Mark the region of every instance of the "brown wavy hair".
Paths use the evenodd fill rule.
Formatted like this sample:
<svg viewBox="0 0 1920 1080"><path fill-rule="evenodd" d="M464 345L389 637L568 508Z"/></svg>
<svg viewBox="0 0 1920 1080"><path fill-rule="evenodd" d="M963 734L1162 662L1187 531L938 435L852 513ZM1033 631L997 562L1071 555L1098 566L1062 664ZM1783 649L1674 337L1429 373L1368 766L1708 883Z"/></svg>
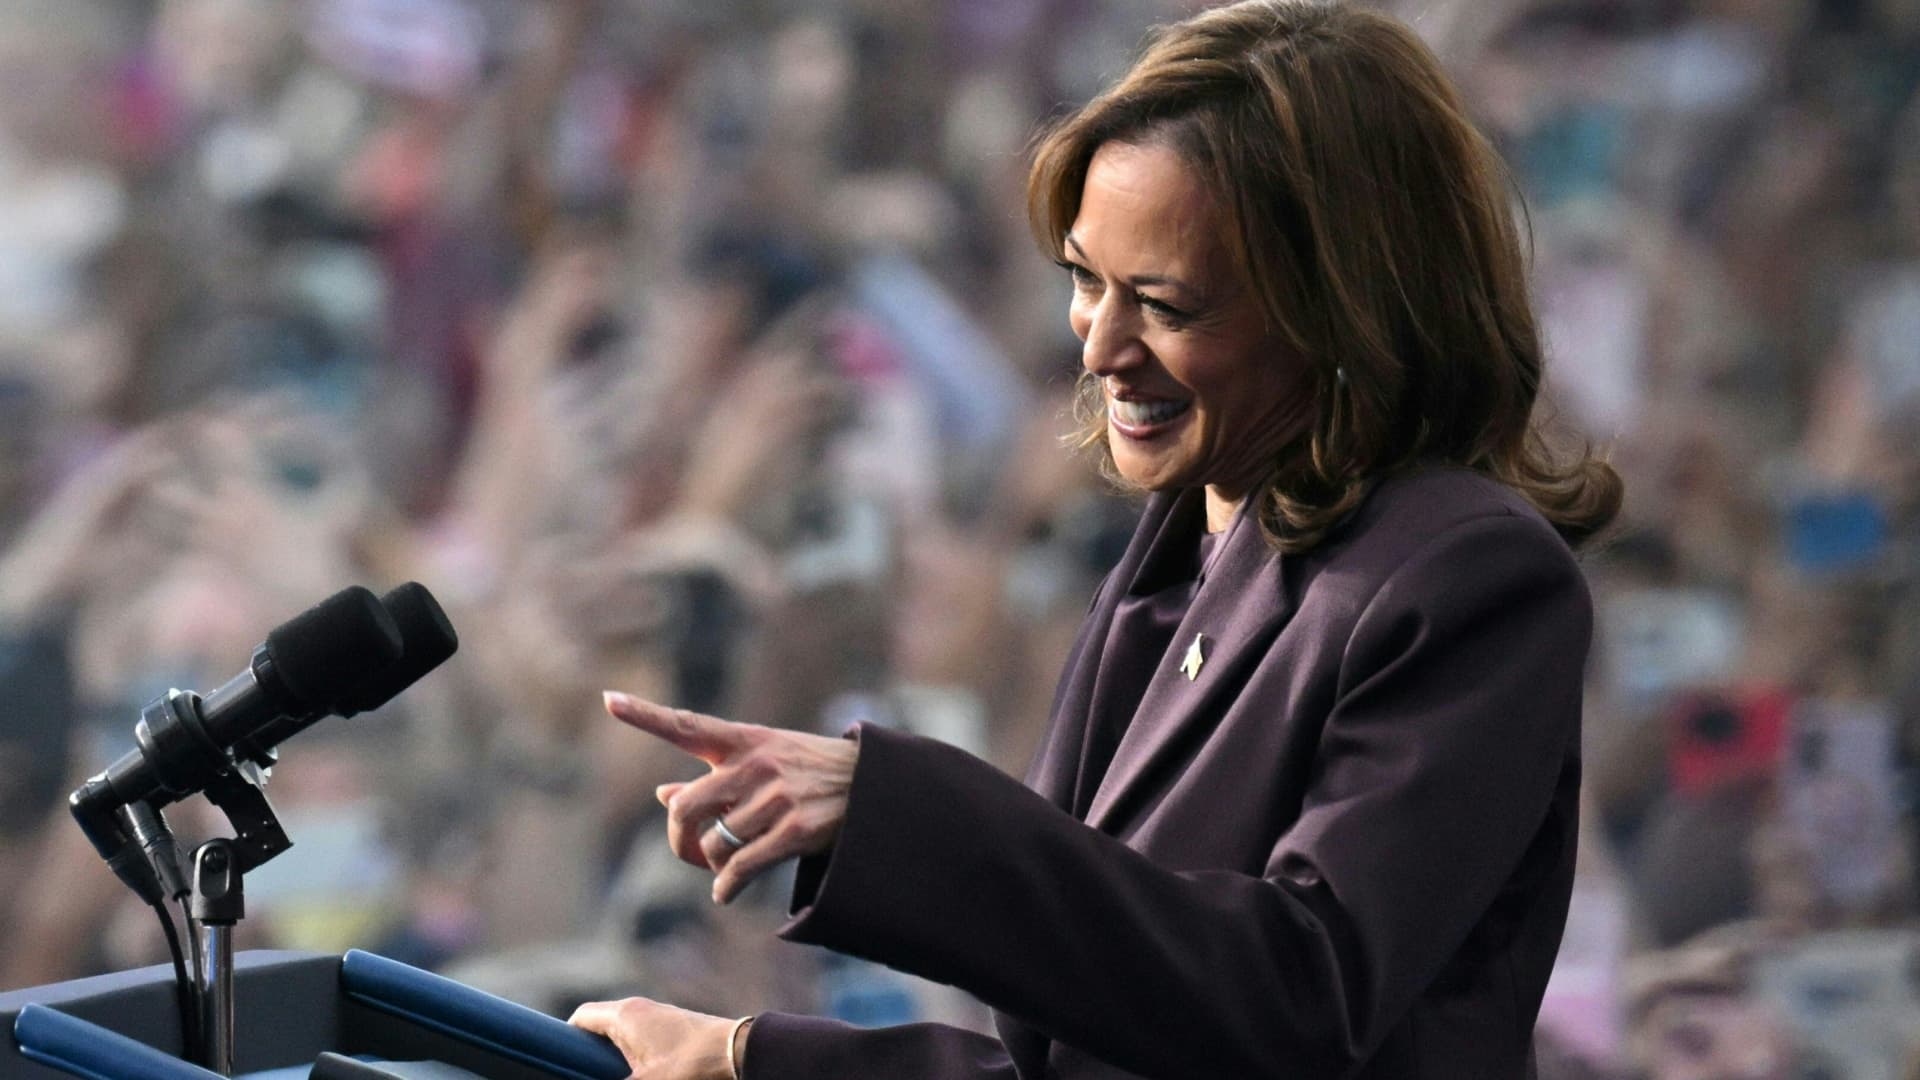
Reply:
<svg viewBox="0 0 1920 1080"><path fill-rule="evenodd" d="M1619 510L1623 490L1618 474L1587 445L1564 456L1551 449L1534 417L1543 371L1542 347L1527 287L1527 266L1503 162L1470 120L1437 59L1408 27L1385 15L1344 5L1292 0L1245 0L1154 31L1132 69L1115 85L1039 134L1027 185L1030 223L1048 257L1057 258L1077 213L1090 160L1105 142L1158 143L1172 147L1214 192L1229 221L1229 248L1286 351L1274 361L1307 365L1304 383L1322 404L1307 432L1282 451L1258 497L1262 527L1281 551L1309 550L1386 475L1426 461L1462 465L1515 488L1576 546L1606 526ZM1081 442L1111 462L1098 381L1082 377Z"/></svg>

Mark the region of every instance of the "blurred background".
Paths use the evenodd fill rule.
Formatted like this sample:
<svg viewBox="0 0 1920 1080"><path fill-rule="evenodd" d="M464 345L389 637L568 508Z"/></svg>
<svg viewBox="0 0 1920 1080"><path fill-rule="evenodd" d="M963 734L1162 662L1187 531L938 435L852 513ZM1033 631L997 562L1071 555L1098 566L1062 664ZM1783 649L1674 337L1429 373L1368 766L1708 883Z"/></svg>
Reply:
<svg viewBox="0 0 1920 1080"><path fill-rule="evenodd" d="M613 686L747 721L835 733L862 718L949 739L1019 774L1036 742L1067 643L1136 512L1059 445L1079 351L1066 326L1067 285L1026 234L1023 149L1037 125L1119 75L1147 26L1193 10L1170 0L813 0L0 0L0 927L0 989L162 961L163 939L66 818L64 792L129 746L140 706L168 687L209 689L237 671L268 628L345 584L428 583L461 629L457 657L380 714L320 725L287 746L271 790L296 848L250 877L246 946L380 950L563 1015L579 1000L644 993L724 1015L784 1007L874 1024L920 1018L983 1025L984 1010L955 992L774 940L785 892L770 881L724 912L665 850L652 787L700 769L603 717L598 691ZM1532 215L1536 296L1550 342L1552 408L1611 450L1630 487L1624 524L1586 563L1600 610L1586 721L1587 813L1576 902L1539 1034L1547 1078L1920 1078L1920 952L1914 766L1920 758L1920 614L1913 529L1920 475L1920 1L1895 0L1426 0L1389 5L1434 45L1510 162ZM172 812L186 840L223 824L197 799Z"/></svg>

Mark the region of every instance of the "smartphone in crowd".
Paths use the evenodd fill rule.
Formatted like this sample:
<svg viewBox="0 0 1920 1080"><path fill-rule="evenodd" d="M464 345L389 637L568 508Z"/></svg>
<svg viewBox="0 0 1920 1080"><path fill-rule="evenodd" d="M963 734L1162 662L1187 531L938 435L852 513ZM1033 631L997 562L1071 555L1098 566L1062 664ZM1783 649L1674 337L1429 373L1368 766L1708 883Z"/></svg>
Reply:
<svg viewBox="0 0 1920 1080"><path fill-rule="evenodd" d="M1826 899L1844 911L1868 910L1897 886L1904 867L1895 717L1889 703L1877 700L1807 699L1794 706L1789 725L1789 743L1780 774L1780 804L1784 822L1810 859L1814 881Z"/></svg>
<svg viewBox="0 0 1920 1080"><path fill-rule="evenodd" d="M1828 1071L1818 1074L1848 1078L1902 1078L1920 1046L1920 933L1910 929L1828 931L1784 944L1757 957L1753 973L1753 996L1786 1022L1808 1063Z"/></svg>
<svg viewBox="0 0 1920 1080"><path fill-rule="evenodd" d="M1731 678L1744 645L1746 626L1744 609L1729 595L1709 588L1652 587L1622 589L1602 599L1598 622L1600 669L1610 691L1624 702L1651 704L1684 687L1720 684Z"/></svg>
<svg viewBox="0 0 1920 1080"><path fill-rule="evenodd" d="M1888 515L1878 498L1869 491L1810 492L1796 497L1784 508L1782 528L1788 561L1804 574L1825 575L1870 570L1879 562L1888 543L1890 527Z"/></svg>
<svg viewBox="0 0 1920 1080"><path fill-rule="evenodd" d="M1792 698L1784 689L1770 686L1751 686L1727 689L1698 689L1679 693L1668 712L1669 777L1673 791L1684 797L1698 797L1740 779L1775 776L1785 752Z"/></svg>

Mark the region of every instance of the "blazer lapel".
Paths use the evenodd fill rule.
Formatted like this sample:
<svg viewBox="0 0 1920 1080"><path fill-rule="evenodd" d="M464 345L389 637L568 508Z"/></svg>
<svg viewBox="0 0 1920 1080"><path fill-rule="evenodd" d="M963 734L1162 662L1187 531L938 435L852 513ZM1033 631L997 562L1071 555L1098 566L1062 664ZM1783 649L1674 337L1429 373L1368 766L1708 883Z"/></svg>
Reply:
<svg viewBox="0 0 1920 1080"><path fill-rule="evenodd" d="M1024 782L1030 788L1071 813L1083 747L1087 737L1095 685L1119 600L1132 590L1161 534L1179 520L1177 495L1151 496L1125 552L1101 585L1071 651L1056 690L1047 728Z"/></svg>
<svg viewBox="0 0 1920 1080"><path fill-rule="evenodd" d="M1246 684L1277 633L1292 612L1296 600L1285 586L1283 559L1276 556L1250 512L1244 509L1207 570L1166 655L1160 662L1090 806L1087 823L1116 836L1152 793L1164 768L1177 766L1189 741L1204 738L1210 729L1206 718L1217 719ZM1191 679L1182 668L1197 635L1204 635L1198 665ZM1083 664L1098 661L1096 656L1080 658Z"/></svg>

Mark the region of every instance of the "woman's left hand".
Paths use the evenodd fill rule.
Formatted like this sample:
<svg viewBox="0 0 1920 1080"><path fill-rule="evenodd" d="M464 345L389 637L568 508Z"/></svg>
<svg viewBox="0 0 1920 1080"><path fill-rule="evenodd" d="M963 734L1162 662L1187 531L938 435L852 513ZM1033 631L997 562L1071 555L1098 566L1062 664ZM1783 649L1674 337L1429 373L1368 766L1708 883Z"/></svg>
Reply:
<svg viewBox="0 0 1920 1080"><path fill-rule="evenodd" d="M730 1041L736 1021L693 1012L637 996L619 1001L583 1003L569 1018L569 1024L607 1037L623 1055L633 1070L631 1080L733 1080L735 1074Z"/></svg>
<svg viewBox="0 0 1920 1080"><path fill-rule="evenodd" d="M655 704L611 690L605 694L606 709L612 716L704 760L713 771L689 783L664 785L655 792L669 812L669 842L682 861L715 871L714 901L725 904L759 874L787 858L824 852L833 845L844 819L859 748L856 741L739 723ZM730 844L717 824L721 821L743 846Z"/></svg>

